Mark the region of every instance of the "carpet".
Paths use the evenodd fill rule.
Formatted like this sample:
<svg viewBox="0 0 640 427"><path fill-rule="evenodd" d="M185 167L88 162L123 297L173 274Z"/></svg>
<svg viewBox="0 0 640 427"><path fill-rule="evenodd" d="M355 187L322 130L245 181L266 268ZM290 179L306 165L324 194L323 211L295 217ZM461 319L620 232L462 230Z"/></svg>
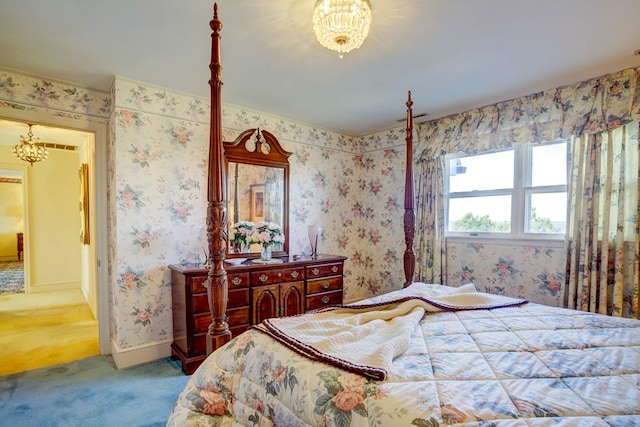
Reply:
<svg viewBox="0 0 640 427"><path fill-rule="evenodd" d="M21 293L25 293L24 284L24 267L22 261L0 261L0 295L4 294Z"/></svg>
<svg viewBox="0 0 640 427"><path fill-rule="evenodd" d="M0 425L21 427L51 427L80 426L121 427L164 426L176 400L189 378L182 373L179 362L166 358L133 367L117 370L111 356L96 356L68 363L0 377Z"/></svg>

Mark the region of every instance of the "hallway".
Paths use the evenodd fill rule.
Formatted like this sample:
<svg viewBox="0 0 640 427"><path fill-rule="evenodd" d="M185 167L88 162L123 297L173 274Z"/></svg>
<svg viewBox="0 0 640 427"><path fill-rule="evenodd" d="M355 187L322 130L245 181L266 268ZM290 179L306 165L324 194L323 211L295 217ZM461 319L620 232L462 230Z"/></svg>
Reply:
<svg viewBox="0 0 640 427"><path fill-rule="evenodd" d="M93 316L80 291L60 291L48 293L0 295L0 376L81 359L99 354L98 335L98 322Z"/></svg>

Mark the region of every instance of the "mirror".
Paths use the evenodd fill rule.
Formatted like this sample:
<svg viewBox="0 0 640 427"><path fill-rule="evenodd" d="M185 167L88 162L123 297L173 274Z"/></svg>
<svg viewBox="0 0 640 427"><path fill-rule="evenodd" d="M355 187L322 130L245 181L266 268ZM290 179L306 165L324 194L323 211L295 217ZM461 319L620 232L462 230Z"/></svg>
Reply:
<svg viewBox="0 0 640 427"><path fill-rule="evenodd" d="M226 194L228 219L227 230L227 258L245 257L250 258L258 257L260 253L260 244L251 242L250 238L235 238L240 234L250 234L249 229L264 222L280 229L284 239L284 243L276 243L272 250L274 258L288 255L288 211L289 167L288 158L291 153L283 150L276 138L268 132L257 129L250 129L243 132L232 142L224 142L224 148L227 183L227 196Z"/></svg>

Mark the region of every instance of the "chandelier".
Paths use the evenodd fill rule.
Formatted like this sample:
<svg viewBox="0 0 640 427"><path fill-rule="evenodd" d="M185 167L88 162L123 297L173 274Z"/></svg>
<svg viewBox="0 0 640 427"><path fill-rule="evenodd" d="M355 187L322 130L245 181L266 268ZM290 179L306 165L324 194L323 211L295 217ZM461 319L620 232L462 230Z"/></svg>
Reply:
<svg viewBox="0 0 640 427"><path fill-rule="evenodd" d="M13 146L13 153L17 158L30 163L33 167L33 163L47 159L49 154L43 143L41 143L37 137L35 141L33 140L32 125L29 123L28 140L20 134L21 143Z"/></svg>
<svg viewBox="0 0 640 427"><path fill-rule="evenodd" d="M354 49L359 48L367 37L372 17L369 0L317 0L313 13L313 29L320 44L327 48L338 52L340 57Z"/></svg>

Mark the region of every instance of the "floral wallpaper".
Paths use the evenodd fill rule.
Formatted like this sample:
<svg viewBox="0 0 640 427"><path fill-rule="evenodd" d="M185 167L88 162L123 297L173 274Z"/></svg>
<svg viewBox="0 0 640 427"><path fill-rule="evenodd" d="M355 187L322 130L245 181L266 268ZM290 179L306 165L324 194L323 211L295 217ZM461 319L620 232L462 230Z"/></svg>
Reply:
<svg viewBox="0 0 640 427"><path fill-rule="evenodd" d="M3 109L26 109L85 120L107 119L109 128L107 185L108 209L108 261L112 339L120 350L172 340L171 287L168 265L203 261L202 242L206 204L209 100L116 76L110 93L80 88L67 83L38 78L0 69L0 117ZM286 150L290 151L290 249L292 253L311 252L306 230L309 224L322 224L327 231L319 252L348 256L345 266L345 303L401 288L404 281L403 269L404 237L402 220L404 212L405 146L403 126L361 137L352 137L239 107L223 105L223 137L230 141L247 128L260 127L274 134ZM449 244L449 285L475 282L483 290L528 298L537 302L560 306L564 271L563 252L561 248L467 244ZM397 109L404 112L404 104Z"/></svg>

